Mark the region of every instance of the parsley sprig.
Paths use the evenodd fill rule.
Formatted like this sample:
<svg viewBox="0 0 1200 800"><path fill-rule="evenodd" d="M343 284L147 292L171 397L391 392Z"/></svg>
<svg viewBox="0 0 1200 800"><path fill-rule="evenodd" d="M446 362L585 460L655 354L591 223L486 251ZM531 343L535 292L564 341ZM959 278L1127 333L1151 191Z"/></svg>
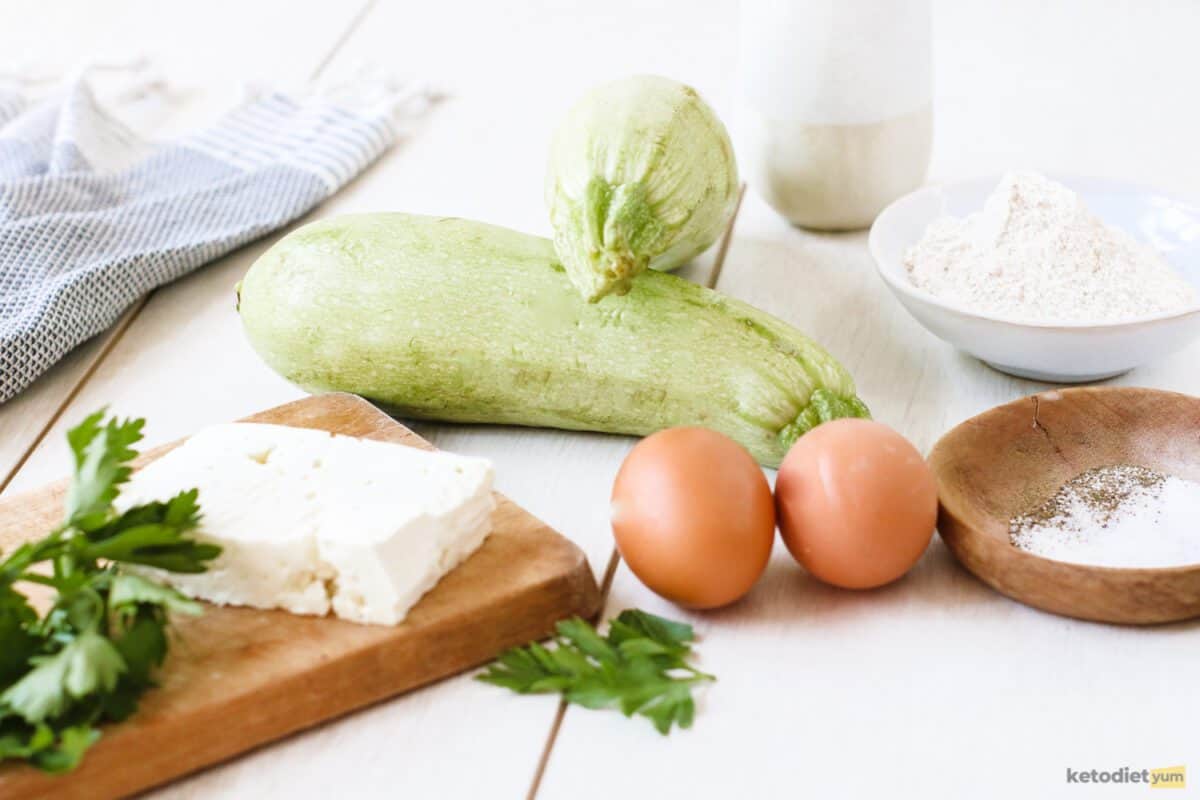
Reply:
<svg viewBox="0 0 1200 800"><path fill-rule="evenodd" d="M199 614L199 605L170 588L142 576L122 571L121 564L134 564L187 573L203 572L221 548L189 538L201 518L195 490L183 492L164 502L150 502L118 513L112 505L128 475L145 420L119 420L102 410L87 417L66 435L74 458L74 474L65 498L65 521L42 539L21 545L0 561L0 760L23 759L48 772L71 771L100 735L96 726L105 721L119 721L132 714L142 693L153 686L153 673L166 657L169 613ZM21 590L23 584L39 584L55 590L46 613L39 614Z"/></svg>
<svg viewBox="0 0 1200 800"><path fill-rule="evenodd" d="M648 718L659 732L667 735L674 724L686 729L692 725L695 710L692 687L715 680L714 676L699 671L687 663L695 633L690 625L665 619L639 610L627 610L611 621L605 637L583 619L575 618L559 622L552 648L535 643L506 651L477 679L521 693L560 693L567 701L592 709L617 708L628 717L635 714Z"/></svg>

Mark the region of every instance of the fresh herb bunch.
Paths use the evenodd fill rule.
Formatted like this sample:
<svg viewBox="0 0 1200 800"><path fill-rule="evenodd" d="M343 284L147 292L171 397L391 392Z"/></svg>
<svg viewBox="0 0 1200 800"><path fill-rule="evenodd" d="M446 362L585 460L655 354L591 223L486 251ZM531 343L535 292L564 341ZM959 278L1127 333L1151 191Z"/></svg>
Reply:
<svg viewBox="0 0 1200 800"><path fill-rule="evenodd" d="M218 546L198 542L186 535L197 526L200 515L196 490L183 492L165 502L152 502L118 513L112 506L121 485L128 480L144 421L108 418L102 408L66 434L74 457L74 475L66 495L64 522L42 539L21 545L0 562L0 760L23 759L50 773L70 771L99 737L98 723L126 719L136 708L140 695L154 685L153 672L164 660L168 646L166 628L170 611L197 615L199 605L160 583L121 570L121 564L138 564L186 574L205 571L206 563L221 553ZM56 592L46 613L40 616L19 588L22 583L48 586Z"/></svg>
<svg viewBox="0 0 1200 800"><path fill-rule="evenodd" d="M639 610L626 610L610 623L607 634L603 637L586 621L576 618L559 622L553 649L535 643L505 652L476 679L521 693L560 693L569 702L593 709L617 708L628 717L637 714L648 718L662 735L669 733L673 724L685 729L692 725L695 707L691 689L698 684L715 681L715 677L699 671L687 663L695 636L690 625L665 619Z"/></svg>

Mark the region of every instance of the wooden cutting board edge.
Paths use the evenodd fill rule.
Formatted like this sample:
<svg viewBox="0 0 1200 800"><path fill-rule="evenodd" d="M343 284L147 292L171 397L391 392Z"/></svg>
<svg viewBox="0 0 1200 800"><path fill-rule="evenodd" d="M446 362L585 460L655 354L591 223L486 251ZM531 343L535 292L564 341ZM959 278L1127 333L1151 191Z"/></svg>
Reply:
<svg viewBox="0 0 1200 800"><path fill-rule="evenodd" d="M572 615L592 619L600 612L600 593L583 551L497 492L497 515L526 525L535 521L539 559L553 558L546 579L516 587L467 620L453 616L422 624L415 636L438 647L421 648L408 639L384 640L347 657L323 659L256 692L237 692L173 718L134 715L130 720L105 727L103 737L73 774L54 777L20 764L0 768L0 796L7 798L76 798L119 797L148 789L263 747L295 733L327 723L400 694L479 667L504 649L550 636L557 621ZM305 398L249 417L243 421L272 422L284 416L292 426L326 429L331 416L354 418L359 425L335 431L366 438L391 439L430 449L428 444L363 399L346 393ZM23 513L34 496L60 504L66 480L0 501L4 513ZM146 463L179 445L175 442L146 451L137 462ZM452 635L468 622L477 633L460 642ZM222 735L207 739L194 735L195 731L221 729ZM221 611L245 614L281 613L246 609ZM414 609L409 619L419 619L424 598ZM330 711L328 697L337 697L337 710ZM444 577L442 584L453 583L457 570ZM140 755L134 760L127 756L131 749ZM354 625L332 619L329 624ZM41 516L30 509L30 519Z"/></svg>

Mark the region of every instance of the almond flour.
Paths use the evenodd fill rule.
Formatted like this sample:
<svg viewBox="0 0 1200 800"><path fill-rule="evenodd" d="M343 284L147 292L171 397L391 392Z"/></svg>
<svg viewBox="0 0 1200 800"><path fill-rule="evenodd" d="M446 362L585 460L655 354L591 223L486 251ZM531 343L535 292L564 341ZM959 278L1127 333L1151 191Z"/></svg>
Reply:
<svg viewBox="0 0 1200 800"><path fill-rule="evenodd" d="M1031 171L1007 174L979 212L963 218L943 217L931 223L921 240L906 255L905 264L912 283L938 297L979 313L1023 323L1110 323L1195 307L1200 301L1196 291L1156 251L1093 215L1074 191Z"/></svg>

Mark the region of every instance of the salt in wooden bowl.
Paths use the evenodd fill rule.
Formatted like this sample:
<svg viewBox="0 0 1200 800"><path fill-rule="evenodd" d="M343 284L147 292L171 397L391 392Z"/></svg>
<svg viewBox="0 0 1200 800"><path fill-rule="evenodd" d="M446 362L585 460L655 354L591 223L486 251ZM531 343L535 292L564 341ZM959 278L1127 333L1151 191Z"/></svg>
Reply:
<svg viewBox="0 0 1200 800"><path fill-rule="evenodd" d="M1119 464L1135 464L1188 480L1200 481L1200 398L1152 389L1113 387L1087 387L1045 392L994 408L955 427L936 444L929 459L939 487L939 533L955 557L976 576L1000 592L1023 603L1061 615L1102 622L1145 625L1200 617L1200 564L1162 568L1116 568L1060 562L1022 551L1009 542L1010 519L1050 499L1063 484L1086 470Z"/></svg>

